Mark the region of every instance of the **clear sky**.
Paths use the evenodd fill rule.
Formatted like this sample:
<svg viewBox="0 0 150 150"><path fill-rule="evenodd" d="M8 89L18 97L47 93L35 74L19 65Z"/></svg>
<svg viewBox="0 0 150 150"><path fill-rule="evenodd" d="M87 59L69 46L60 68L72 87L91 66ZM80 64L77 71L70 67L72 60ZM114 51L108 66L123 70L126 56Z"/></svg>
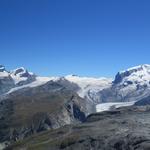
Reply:
<svg viewBox="0 0 150 150"><path fill-rule="evenodd" d="M77 74L83 76L102 76L113 77L117 71L141 64L150 64L150 0L0 0L0 63L5 65L9 70L21 66L23 66L36 73L42 75L56 75Z"/></svg>

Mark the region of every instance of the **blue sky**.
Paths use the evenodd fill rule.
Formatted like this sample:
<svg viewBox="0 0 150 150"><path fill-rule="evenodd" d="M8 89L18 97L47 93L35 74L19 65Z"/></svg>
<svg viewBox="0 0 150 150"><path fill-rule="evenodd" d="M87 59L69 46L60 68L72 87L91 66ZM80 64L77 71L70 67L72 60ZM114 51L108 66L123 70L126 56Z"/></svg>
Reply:
<svg viewBox="0 0 150 150"><path fill-rule="evenodd" d="M56 75L77 74L83 76L102 76L113 77L117 71L141 64L150 63L150 1L148 0L0 0L0 63L5 65L9 70L21 66L23 66L36 73L42 75Z"/></svg>

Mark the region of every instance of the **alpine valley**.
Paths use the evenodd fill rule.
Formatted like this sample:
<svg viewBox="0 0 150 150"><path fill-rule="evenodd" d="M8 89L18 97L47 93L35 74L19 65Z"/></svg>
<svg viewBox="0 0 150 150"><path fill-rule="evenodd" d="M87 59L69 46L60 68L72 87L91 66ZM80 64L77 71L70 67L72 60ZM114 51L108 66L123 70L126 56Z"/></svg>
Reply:
<svg viewBox="0 0 150 150"><path fill-rule="evenodd" d="M102 77L101 78L83 77L75 75L70 75L62 77L40 77L33 73L22 67L11 71L9 71L2 65L0 65L0 150L77 150L149 150L150 148L150 68L149 64L142 65L127 69L127 70L118 72L115 77L111 79Z"/></svg>

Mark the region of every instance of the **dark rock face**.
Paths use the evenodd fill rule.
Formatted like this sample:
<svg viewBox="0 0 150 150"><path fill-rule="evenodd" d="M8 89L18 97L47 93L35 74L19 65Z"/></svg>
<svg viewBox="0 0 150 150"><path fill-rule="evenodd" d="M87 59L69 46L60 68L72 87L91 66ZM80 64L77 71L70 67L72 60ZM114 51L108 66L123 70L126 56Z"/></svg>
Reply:
<svg viewBox="0 0 150 150"><path fill-rule="evenodd" d="M122 73L118 72L116 76L115 77L115 81L114 79L113 83L116 84L120 83L123 79L125 77L129 76L132 72L127 71Z"/></svg>
<svg viewBox="0 0 150 150"><path fill-rule="evenodd" d="M79 107L74 103L73 106L73 114L74 118L83 122L85 121L86 117L85 113L81 111Z"/></svg>
<svg viewBox="0 0 150 150"><path fill-rule="evenodd" d="M75 149L82 150L136 150L150 150L150 134L149 130L150 122L150 107L131 107L121 108L114 111L92 114L88 116L86 122L82 124L66 126L58 129L42 133L35 136L19 142L14 144L7 148L7 150L21 150L19 149L33 150L77 150Z"/></svg>

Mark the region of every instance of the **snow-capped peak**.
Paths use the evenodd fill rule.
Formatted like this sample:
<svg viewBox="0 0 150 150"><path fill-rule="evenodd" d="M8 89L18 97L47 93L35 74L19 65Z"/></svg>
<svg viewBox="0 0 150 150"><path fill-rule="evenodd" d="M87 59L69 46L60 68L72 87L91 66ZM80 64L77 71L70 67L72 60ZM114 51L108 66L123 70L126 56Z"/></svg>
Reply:
<svg viewBox="0 0 150 150"><path fill-rule="evenodd" d="M127 69L128 70L118 72L118 73L115 78L114 83L120 83L128 80L129 81L133 81L131 82L138 81L150 81L150 65L146 64L142 65L141 65Z"/></svg>
<svg viewBox="0 0 150 150"><path fill-rule="evenodd" d="M129 68L129 69L122 71L120 71L120 75L122 73L128 72L126 71L131 72L135 72L143 70L143 71L148 72L150 71L150 65L148 64L145 64L141 65Z"/></svg>
<svg viewBox="0 0 150 150"><path fill-rule="evenodd" d="M27 77L31 75L31 76L35 74L32 74L34 73L28 72L28 70L23 67L21 67L16 69L12 71L11 70L11 74L12 74L19 77Z"/></svg>
<svg viewBox="0 0 150 150"><path fill-rule="evenodd" d="M31 72L27 72L29 71L23 67L19 67L21 68L18 68L14 70L13 69L10 73L10 75L14 81L15 84L23 84L23 82L26 83L24 82L28 83L34 81L36 76L35 75L35 74Z"/></svg>

